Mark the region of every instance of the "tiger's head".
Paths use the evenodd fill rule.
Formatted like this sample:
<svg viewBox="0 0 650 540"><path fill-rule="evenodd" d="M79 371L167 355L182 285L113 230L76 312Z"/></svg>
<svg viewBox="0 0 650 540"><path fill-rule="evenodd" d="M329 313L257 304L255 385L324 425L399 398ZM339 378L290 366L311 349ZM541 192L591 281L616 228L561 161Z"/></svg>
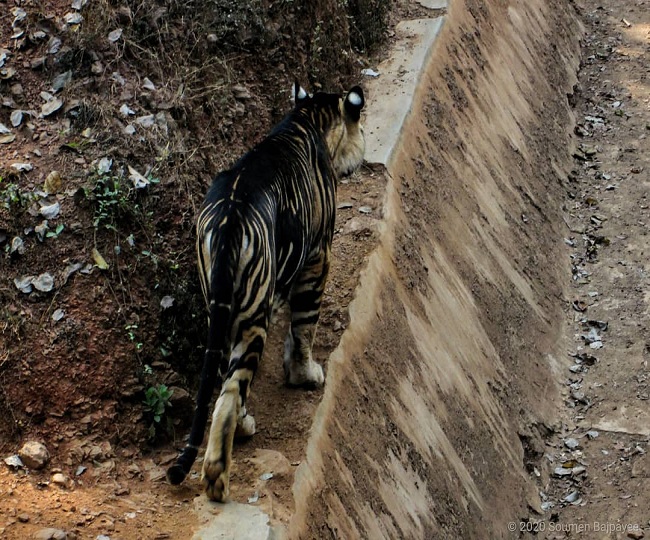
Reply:
<svg viewBox="0 0 650 540"><path fill-rule="evenodd" d="M355 86L343 96L339 94L320 92L310 95L296 82L293 89L293 93L297 112L308 115L315 126L322 134L329 153L334 170L338 177L349 175L362 164L365 150L365 141L363 129L360 120L361 112L365 103L363 91L360 86Z"/></svg>

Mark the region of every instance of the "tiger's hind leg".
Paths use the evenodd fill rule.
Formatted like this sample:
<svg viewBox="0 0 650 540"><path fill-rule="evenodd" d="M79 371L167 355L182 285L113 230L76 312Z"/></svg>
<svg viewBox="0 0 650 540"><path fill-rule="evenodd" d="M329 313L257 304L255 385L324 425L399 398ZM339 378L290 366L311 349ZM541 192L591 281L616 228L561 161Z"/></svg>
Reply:
<svg viewBox="0 0 650 540"><path fill-rule="evenodd" d="M329 249L323 249L318 254L316 258L304 267L293 286L290 294L289 303L291 310L291 326L285 342L284 367L286 384L290 386L319 387L324 383L324 375L322 367L313 360L312 347L320 312L321 303L329 269L330 255Z"/></svg>
<svg viewBox="0 0 650 540"><path fill-rule="evenodd" d="M251 436L255 431L255 423L253 417L247 414L245 406L251 383L260 360L266 335L265 329L257 329L258 331L248 345L243 355L233 360L230 369L215 405L202 471L202 480L205 486L207 496L213 501L226 502L229 491L229 479L232 460L233 441L236 434L240 436Z"/></svg>

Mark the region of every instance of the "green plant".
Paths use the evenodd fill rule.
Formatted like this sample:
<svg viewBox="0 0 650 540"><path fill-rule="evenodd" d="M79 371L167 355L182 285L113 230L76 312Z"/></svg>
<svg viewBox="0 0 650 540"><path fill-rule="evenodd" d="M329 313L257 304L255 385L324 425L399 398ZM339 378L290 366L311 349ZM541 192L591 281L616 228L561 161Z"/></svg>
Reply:
<svg viewBox="0 0 650 540"><path fill-rule="evenodd" d="M127 324L125 327L129 340L135 344L136 352L140 352L143 347L143 343L137 340L136 331L139 327L135 324Z"/></svg>
<svg viewBox="0 0 650 540"><path fill-rule="evenodd" d="M66 227L62 224L58 224L54 231L51 231L51 230L46 233L46 237L49 238L57 238L61 233L64 229Z"/></svg>
<svg viewBox="0 0 650 540"><path fill-rule="evenodd" d="M151 386L146 390L144 403L145 411L151 418L151 422L149 428L149 436L150 440L154 440L160 428L162 427L164 418L166 425L166 430L170 432L171 426L171 419L165 416L166 410L172 406L170 401L173 391L163 384L159 384L155 386Z"/></svg>
<svg viewBox="0 0 650 540"><path fill-rule="evenodd" d="M27 206L37 198L35 194L28 192L21 191L18 185L12 182L8 183L3 183L4 179L0 176L0 201L3 207L8 210L17 209L24 210Z"/></svg>
<svg viewBox="0 0 650 540"><path fill-rule="evenodd" d="M101 175L96 178L95 186L92 191L95 203L95 210L93 224L96 229L104 228L111 230L116 231L116 222L122 216L130 213L130 189L124 186L122 181L119 177L110 175Z"/></svg>

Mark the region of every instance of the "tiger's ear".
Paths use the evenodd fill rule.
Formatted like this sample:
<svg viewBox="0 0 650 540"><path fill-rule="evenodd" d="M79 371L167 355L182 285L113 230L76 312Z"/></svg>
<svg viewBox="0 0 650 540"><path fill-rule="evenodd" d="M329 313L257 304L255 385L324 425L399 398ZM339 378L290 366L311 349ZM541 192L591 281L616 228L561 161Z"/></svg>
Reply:
<svg viewBox="0 0 650 540"><path fill-rule="evenodd" d="M363 91L360 86L354 86L348 93L345 98L344 105L346 113L355 121L359 121L360 117L361 111L364 106L365 102Z"/></svg>
<svg viewBox="0 0 650 540"><path fill-rule="evenodd" d="M301 86L297 80L296 80L292 89L292 97L293 101L297 104L309 97L308 93Z"/></svg>

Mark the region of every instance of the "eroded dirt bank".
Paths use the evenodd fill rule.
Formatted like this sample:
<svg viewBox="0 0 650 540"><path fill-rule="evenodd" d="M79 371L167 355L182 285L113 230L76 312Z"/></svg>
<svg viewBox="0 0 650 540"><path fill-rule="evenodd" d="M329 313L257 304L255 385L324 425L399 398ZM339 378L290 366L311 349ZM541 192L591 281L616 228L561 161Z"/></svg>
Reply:
<svg viewBox="0 0 650 540"><path fill-rule="evenodd" d="M566 354L562 340L563 278L569 270L562 243L560 204L569 163L567 148L573 123L567 97L572 92L578 63L580 27L570 3L558 1L496 2L453 1L399 146L388 167L392 178L387 187L381 241L362 277L362 286L350 308L350 326L330 361L325 397L318 410L305 462L299 467L295 488L296 511L288 534L294 538L509 538L508 522L519 521L540 504L530 474L543 452L542 438L550 428L559 395L555 370Z"/></svg>

